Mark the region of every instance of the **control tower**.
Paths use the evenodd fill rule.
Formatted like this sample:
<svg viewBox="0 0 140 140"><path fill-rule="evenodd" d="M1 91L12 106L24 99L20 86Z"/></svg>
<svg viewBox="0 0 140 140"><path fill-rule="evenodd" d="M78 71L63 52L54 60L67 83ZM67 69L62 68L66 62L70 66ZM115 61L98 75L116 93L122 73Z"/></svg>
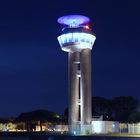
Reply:
<svg viewBox="0 0 140 140"><path fill-rule="evenodd" d="M61 35L57 38L61 47L62 51L68 52L68 60L69 80L69 104L68 108L69 116L68 114L69 131L70 133L75 135L86 134L91 132L91 122L92 114L91 101L92 97L91 92L91 51L96 38L91 29L87 24L89 23L90 19L87 17L80 15L67 15L69 16L65 16L58 18L58 23L64 25Z"/></svg>

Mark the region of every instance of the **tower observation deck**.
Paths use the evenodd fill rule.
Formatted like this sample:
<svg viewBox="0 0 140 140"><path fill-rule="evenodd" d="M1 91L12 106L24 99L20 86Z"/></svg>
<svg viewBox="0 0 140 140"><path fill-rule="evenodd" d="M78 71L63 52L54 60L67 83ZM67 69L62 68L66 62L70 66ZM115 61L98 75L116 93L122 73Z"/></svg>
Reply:
<svg viewBox="0 0 140 140"><path fill-rule="evenodd" d="M89 26L87 26L90 20L89 18L81 15L67 15L69 16L65 16L58 18L58 23L64 25L61 35L57 38L61 47L62 51L68 52L68 60L69 80L69 105L68 107L69 113L68 117L69 121L69 132L72 134L77 134L77 135L89 133L91 132L91 122L92 114L91 101L92 97L91 92L91 51L96 38L96 37Z"/></svg>

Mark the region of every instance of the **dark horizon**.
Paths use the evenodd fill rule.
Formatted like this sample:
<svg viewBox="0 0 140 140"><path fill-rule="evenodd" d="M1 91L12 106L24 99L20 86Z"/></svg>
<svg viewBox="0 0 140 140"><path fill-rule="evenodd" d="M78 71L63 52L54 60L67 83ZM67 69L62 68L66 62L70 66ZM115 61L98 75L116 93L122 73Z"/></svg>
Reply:
<svg viewBox="0 0 140 140"><path fill-rule="evenodd" d="M22 112L26 112L38 109L44 109L51 110L55 112L62 113L67 105L68 99L68 82L67 53L61 51L60 47L57 41L57 36L60 34L62 26L57 23L57 18L64 15L71 14L81 14L90 17L91 21L91 25L97 37L95 44L92 51L92 90L93 96L99 96L111 99L116 96L132 96L135 98L140 99L140 67L139 63L140 57L140 43L139 39L140 29L139 27L140 23L140 10L139 8L140 2L138 1L133 2L129 0L125 1L118 0L112 1L111 0L105 1L92 0L68 1L62 0L58 1L52 0L48 2L44 0L36 1L38 0L30 1L6 0L0 2L0 82L0 91L1 95L0 102L0 117L13 116L17 116Z"/></svg>

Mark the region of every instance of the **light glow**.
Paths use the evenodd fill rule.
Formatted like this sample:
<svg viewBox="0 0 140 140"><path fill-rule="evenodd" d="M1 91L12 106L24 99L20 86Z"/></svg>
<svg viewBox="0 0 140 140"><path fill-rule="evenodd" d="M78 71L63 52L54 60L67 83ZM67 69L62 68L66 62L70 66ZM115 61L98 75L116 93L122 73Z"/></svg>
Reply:
<svg viewBox="0 0 140 140"><path fill-rule="evenodd" d="M91 28L87 25L83 27L86 29L89 30Z"/></svg>
<svg viewBox="0 0 140 140"><path fill-rule="evenodd" d="M71 27L76 27L80 25L88 23L90 20L88 17L80 15L67 15L69 16L65 16L58 18L57 22L61 24L70 26Z"/></svg>
<svg viewBox="0 0 140 140"><path fill-rule="evenodd" d="M103 127L104 129L104 126L102 122L103 121L93 121L92 124L92 131L95 133L103 133L104 132Z"/></svg>

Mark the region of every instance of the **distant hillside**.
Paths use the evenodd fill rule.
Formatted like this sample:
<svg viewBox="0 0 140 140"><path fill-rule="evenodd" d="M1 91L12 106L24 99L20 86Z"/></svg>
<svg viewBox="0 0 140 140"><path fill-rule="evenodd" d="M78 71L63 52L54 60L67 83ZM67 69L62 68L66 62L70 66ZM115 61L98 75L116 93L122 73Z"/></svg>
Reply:
<svg viewBox="0 0 140 140"><path fill-rule="evenodd" d="M56 113L46 110L37 110L30 112L26 112L21 114L17 117L16 121L45 121L52 122L56 122L60 120L60 115Z"/></svg>

